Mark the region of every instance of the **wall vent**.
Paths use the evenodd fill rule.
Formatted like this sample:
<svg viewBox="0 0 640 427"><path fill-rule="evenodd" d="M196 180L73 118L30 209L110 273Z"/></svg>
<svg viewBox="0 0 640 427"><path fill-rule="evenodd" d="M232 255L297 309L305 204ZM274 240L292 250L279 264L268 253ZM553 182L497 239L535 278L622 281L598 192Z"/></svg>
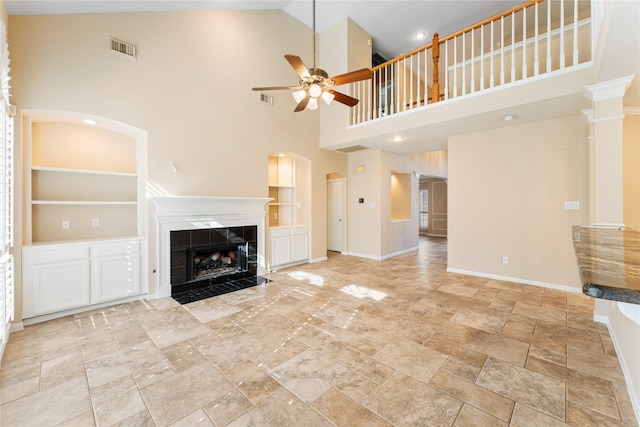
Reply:
<svg viewBox="0 0 640 427"><path fill-rule="evenodd" d="M136 46L122 41L111 38L110 41L110 46L111 50L115 52L126 56L132 58L136 59Z"/></svg>
<svg viewBox="0 0 640 427"><path fill-rule="evenodd" d="M263 94L261 92L260 97L260 101L268 104L273 105L273 97L269 95Z"/></svg>

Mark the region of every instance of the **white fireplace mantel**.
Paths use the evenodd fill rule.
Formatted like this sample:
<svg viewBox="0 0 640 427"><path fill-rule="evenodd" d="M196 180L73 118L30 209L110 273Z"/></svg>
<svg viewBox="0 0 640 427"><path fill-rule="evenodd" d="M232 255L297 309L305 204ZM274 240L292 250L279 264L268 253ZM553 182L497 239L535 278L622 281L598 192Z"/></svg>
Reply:
<svg viewBox="0 0 640 427"><path fill-rule="evenodd" d="M266 198L221 197L192 196L160 196L151 198L156 206L158 261L159 280L156 297L171 296L170 271L171 262L170 237L171 231L257 225L257 252L258 260L257 275L265 274L265 243L266 235L265 230L266 204L272 199Z"/></svg>

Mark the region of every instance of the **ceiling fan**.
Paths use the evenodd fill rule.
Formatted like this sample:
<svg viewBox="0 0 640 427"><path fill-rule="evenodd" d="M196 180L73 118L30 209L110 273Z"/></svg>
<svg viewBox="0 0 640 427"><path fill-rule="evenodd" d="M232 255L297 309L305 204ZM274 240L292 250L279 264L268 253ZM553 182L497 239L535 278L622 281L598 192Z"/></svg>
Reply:
<svg viewBox="0 0 640 427"><path fill-rule="evenodd" d="M314 110L318 108L318 98L321 97L328 105L334 100L350 107L357 105L359 100L350 96L334 90L333 87L363 80L371 79L373 74L372 69L366 68L332 77L329 77L328 73L321 69L316 67L316 41L315 18L315 0L312 3L313 13L312 17L313 35L313 68L307 68L302 60L299 56L289 54L285 55L285 58L293 68L299 77L299 86L256 87L251 90L258 91L283 90L294 90L293 96L297 103L294 112L298 112L303 110L307 107Z"/></svg>

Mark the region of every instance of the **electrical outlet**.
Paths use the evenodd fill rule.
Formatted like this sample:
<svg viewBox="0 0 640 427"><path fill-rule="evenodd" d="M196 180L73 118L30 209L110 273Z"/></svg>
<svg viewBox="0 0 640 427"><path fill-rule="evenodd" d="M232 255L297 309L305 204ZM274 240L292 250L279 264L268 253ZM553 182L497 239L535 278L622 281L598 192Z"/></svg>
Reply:
<svg viewBox="0 0 640 427"><path fill-rule="evenodd" d="M503 256L502 260L503 264L507 265L508 263L509 265L509 257L507 256Z"/></svg>
<svg viewBox="0 0 640 427"><path fill-rule="evenodd" d="M92 227L95 228L99 228L100 226L100 220L99 218L96 218L92 219Z"/></svg>
<svg viewBox="0 0 640 427"><path fill-rule="evenodd" d="M69 229L70 227L70 221L68 220L63 220L62 223L62 229Z"/></svg>
<svg viewBox="0 0 640 427"><path fill-rule="evenodd" d="M569 210L579 210L580 208L580 202L578 201L565 201L564 204L564 209Z"/></svg>

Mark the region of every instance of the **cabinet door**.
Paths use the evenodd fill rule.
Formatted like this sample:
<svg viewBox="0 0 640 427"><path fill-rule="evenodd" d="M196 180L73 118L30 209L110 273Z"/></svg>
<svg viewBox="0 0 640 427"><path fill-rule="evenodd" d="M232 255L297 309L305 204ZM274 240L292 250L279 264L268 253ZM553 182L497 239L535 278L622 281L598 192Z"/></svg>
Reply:
<svg viewBox="0 0 640 427"><path fill-rule="evenodd" d="M271 266L276 266L285 264L289 263L291 258L290 247L290 238L288 234L285 236L272 236L271 241Z"/></svg>
<svg viewBox="0 0 640 427"><path fill-rule="evenodd" d="M36 315L84 306L89 304L90 300L89 290L90 270L90 259L81 259L72 261L37 264L33 265L33 313L25 312L25 315Z"/></svg>
<svg viewBox="0 0 640 427"><path fill-rule="evenodd" d="M139 253L126 254L103 257L97 257L94 266L94 275L92 283L92 303L96 303L135 295L141 293L140 266L140 260L141 258Z"/></svg>
<svg viewBox="0 0 640 427"><path fill-rule="evenodd" d="M295 234L291 236L291 262L306 260L308 259L308 235L306 232L303 234Z"/></svg>

